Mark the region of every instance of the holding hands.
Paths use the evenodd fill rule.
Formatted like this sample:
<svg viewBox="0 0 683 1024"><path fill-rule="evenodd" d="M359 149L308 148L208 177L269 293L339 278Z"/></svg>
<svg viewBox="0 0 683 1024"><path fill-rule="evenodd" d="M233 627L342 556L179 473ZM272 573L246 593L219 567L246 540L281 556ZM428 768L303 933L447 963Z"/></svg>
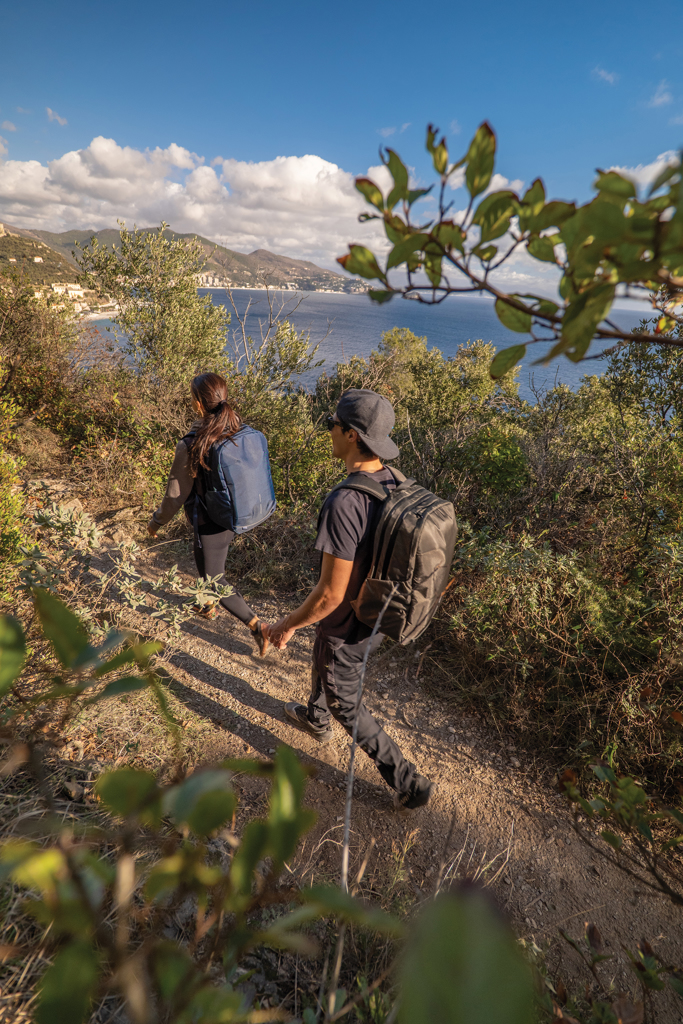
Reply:
<svg viewBox="0 0 683 1024"><path fill-rule="evenodd" d="M289 616L285 616L275 624L268 627L268 637L271 643L279 650L284 650L287 644L294 634L296 630L288 626L288 622Z"/></svg>

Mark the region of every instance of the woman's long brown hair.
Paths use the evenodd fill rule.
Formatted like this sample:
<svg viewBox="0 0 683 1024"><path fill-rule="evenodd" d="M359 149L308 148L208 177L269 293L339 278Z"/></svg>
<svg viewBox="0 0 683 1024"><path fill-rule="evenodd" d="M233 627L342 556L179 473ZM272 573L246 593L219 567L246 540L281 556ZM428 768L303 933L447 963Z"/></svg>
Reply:
<svg viewBox="0 0 683 1024"><path fill-rule="evenodd" d="M196 433L189 455L191 473L196 476L200 466L208 469L209 465L206 460L212 445L217 442L229 438L238 431L242 423L241 419L228 402L227 382L218 374L208 372L196 376L191 383L192 396L203 405L204 413L202 422Z"/></svg>

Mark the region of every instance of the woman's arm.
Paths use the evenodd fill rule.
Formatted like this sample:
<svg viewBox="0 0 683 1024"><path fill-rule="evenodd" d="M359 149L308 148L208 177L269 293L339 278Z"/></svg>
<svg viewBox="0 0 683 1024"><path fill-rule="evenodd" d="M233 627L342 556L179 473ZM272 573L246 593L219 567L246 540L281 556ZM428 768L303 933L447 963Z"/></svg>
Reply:
<svg viewBox="0 0 683 1024"><path fill-rule="evenodd" d="M153 536L159 527L167 524L176 514L190 495L194 484L194 479L190 470L188 446L181 440L176 448L173 464L170 471L165 495L159 508L154 512L148 525L148 532Z"/></svg>

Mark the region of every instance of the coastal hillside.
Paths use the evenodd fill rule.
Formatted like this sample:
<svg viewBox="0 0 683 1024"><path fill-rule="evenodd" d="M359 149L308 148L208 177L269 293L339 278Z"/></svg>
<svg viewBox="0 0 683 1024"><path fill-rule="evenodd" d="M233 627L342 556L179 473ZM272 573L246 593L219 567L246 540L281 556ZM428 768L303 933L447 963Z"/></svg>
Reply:
<svg viewBox="0 0 683 1024"><path fill-rule="evenodd" d="M238 288L262 287L265 282L274 288L309 291L322 290L352 293L366 291L366 286L361 280L318 267L313 262L294 259L259 249L247 254L234 251L207 238L189 233L177 233L169 229L165 233L166 237L187 238L198 238L206 254L206 261L200 281L206 287L223 287L227 285ZM118 245L120 238L119 228L73 230L57 233L0 224L0 247L4 237L10 236L17 245L22 238L43 246L61 257L62 273L71 274L65 277L50 277L49 280L75 280L76 264L72 254L76 243L86 245L94 234L104 245Z"/></svg>
<svg viewBox="0 0 683 1024"><path fill-rule="evenodd" d="M0 270L20 270L27 275L31 284L44 285L55 283L69 283L76 282L78 271L72 259L68 260L62 253L36 237L30 237L7 225L0 223Z"/></svg>

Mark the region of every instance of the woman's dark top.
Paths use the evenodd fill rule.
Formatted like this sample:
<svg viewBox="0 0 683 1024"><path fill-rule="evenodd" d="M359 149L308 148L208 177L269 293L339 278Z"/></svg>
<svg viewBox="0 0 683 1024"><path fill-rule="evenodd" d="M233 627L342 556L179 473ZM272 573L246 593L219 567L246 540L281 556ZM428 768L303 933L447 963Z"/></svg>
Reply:
<svg viewBox="0 0 683 1024"><path fill-rule="evenodd" d="M188 435L178 442L169 476L165 495L160 506L153 514L152 520L160 526L167 525L183 505L189 524L193 525L194 508L196 494L202 500L204 496L204 483L201 471L196 478L191 474L189 455L193 440L192 436ZM198 527L201 534L214 534L224 532L226 528L210 521L205 511L203 500L198 501ZM194 423L191 430L196 430L201 424L201 420Z"/></svg>

